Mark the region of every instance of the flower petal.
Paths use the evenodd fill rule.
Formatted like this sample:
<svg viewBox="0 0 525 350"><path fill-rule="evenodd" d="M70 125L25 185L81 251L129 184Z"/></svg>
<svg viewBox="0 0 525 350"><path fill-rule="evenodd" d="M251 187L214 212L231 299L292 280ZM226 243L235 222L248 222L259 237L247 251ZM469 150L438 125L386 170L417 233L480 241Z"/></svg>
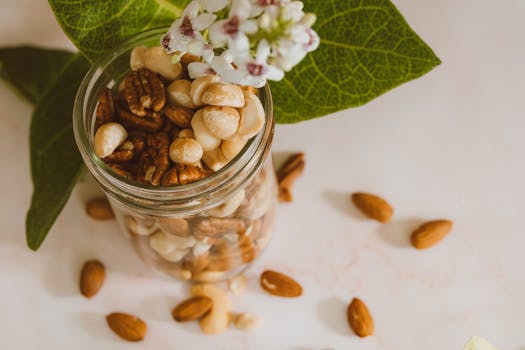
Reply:
<svg viewBox="0 0 525 350"><path fill-rule="evenodd" d="M229 1L227 0L200 0L200 2L205 11L210 12L208 13L213 13L217 12L221 10L228 5Z"/></svg>
<svg viewBox="0 0 525 350"><path fill-rule="evenodd" d="M188 66L188 73L190 78L193 79L197 79L197 78L213 74L213 69L207 64L203 62L191 62Z"/></svg>
<svg viewBox="0 0 525 350"><path fill-rule="evenodd" d="M191 19L195 18L197 16L200 9L200 6L198 2L199 1L193 0L194 1L190 2L184 10L181 16L181 18L187 16Z"/></svg>
<svg viewBox="0 0 525 350"><path fill-rule="evenodd" d="M209 38L213 45L218 46L222 46L225 44L229 37L223 30L224 24L228 21L226 20L220 20L216 22L209 28L208 36L209 34Z"/></svg>
<svg viewBox="0 0 525 350"><path fill-rule="evenodd" d="M216 20L217 16L213 14L207 13L203 13L192 20L192 25L194 30L201 31L209 27Z"/></svg>

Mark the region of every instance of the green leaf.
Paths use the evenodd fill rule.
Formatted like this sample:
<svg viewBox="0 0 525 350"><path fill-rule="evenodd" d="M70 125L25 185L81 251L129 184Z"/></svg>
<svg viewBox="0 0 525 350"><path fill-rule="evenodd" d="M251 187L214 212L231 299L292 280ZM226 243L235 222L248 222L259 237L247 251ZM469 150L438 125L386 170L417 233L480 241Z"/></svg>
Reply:
<svg viewBox="0 0 525 350"><path fill-rule="evenodd" d="M55 220L65 205L70 194L82 171L82 160L75 143L72 127L72 111L76 92L84 75L89 68L89 63L80 55L74 55L66 65L55 82L48 90L41 100L33 115L30 132L31 172L34 187L31 205L26 218L26 236L28 246L34 250L39 248Z"/></svg>
<svg viewBox="0 0 525 350"><path fill-rule="evenodd" d="M40 99L46 91L54 82L68 60L74 55L68 51L60 50L53 50L29 46L19 46L17 47L0 48L0 77L12 86L14 90L24 97L31 103L35 105Z"/></svg>
<svg viewBox="0 0 525 350"><path fill-rule="evenodd" d="M321 39L321 45L316 51L308 55L303 62L286 75L282 82L271 82L272 92L274 99L276 121L280 123L293 123L325 115L352 107L363 105L378 96L404 83L422 76L441 63L435 54L409 26L394 5L388 0L303 0L306 12L313 12L317 14L318 19L314 27Z"/></svg>
<svg viewBox="0 0 525 350"><path fill-rule="evenodd" d="M170 25L176 18L180 16L185 6L191 0L58 0L48 0L63 30L76 46L88 59L92 61L136 33L152 28Z"/></svg>

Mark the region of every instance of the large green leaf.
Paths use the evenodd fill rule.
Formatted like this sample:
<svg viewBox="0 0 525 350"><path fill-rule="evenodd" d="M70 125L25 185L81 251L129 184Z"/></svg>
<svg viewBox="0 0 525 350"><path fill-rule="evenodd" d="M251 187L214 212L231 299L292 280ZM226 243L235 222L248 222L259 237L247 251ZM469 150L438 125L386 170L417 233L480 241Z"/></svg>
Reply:
<svg viewBox="0 0 525 350"><path fill-rule="evenodd" d="M271 84L274 100L276 121L282 123L292 123L329 114L338 111L364 104L393 88L421 76L441 63L433 52L409 26L394 5L388 0L303 0L306 10L317 14L318 20L314 27L322 40L318 50L308 55L302 63L287 74L283 81Z"/></svg>
<svg viewBox="0 0 525 350"><path fill-rule="evenodd" d="M185 6L191 0L65 0L48 0L56 17L66 34L83 54L92 61L102 54L119 44L125 39L137 33L147 29L169 25L181 14Z"/></svg>
<svg viewBox="0 0 525 350"><path fill-rule="evenodd" d="M66 63L74 54L63 50L51 50L42 48L27 46L20 46L16 47L0 48L0 77L12 86L14 90L24 97L31 103L35 105L46 91L55 81Z"/></svg>
<svg viewBox="0 0 525 350"><path fill-rule="evenodd" d="M82 159L75 144L72 126L72 112L75 95L82 79L89 67L89 63L80 55L75 55L66 65L56 81L42 98L33 115L30 133L31 170L34 189L30 208L26 218L26 229L27 245L35 251L40 246L58 215L66 203L73 188L77 181L82 169Z"/></svg>

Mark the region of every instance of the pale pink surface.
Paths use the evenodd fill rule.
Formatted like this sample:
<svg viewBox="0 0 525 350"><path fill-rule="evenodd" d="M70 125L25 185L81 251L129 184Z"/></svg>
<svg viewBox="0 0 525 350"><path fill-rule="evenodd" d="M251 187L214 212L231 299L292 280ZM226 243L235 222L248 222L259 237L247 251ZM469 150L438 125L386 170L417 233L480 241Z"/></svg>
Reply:
<svg viewBox="0 0 525 350"><path fill-rule="evenodd" d="M27 144L31 108L0 82L0 147L3 157L0 218L3 227L0 242L0 349L280 349L303 350L340 349L422 349L429 350L460 349L472 334L482 335L502 350L525 350L525 231L522 223L525 210L525 103L525 45L525 6L522 0L493 1L485 0L395 0L407 19L445 63L425 77L389 93L366 106L307 123L276 128L275 154L299 150L306 152L307 170L295 187L295 203L281 205L275 235L269 251L247 272L251 282L247 293L233 299L235 310L260 315L264 320L261 328L250 334L233 329L219 336L201 336L197 324L178 325L171 320L170 309L187 294L187 286L159 277L145 268L127 245L115 222L99 223L87 218L83 209L84 200L98 192L90 181L80 184L38 254L25 248L24 219L31 193ZM4 1L0 1L0 46L27 43L72 47L54 20L46 1L37 0ZM408 246L408 232L425 219L448 218L456 222L452 234L436 247L426 251L416 251ZM150 329L145 341L137 345L124 343L107 329L103 315L120 310L135 313L147 321ZM364 219L351 205L347 194L353 191L371 191L386 197L395 207L395 217L388 226ZM294 301L266 296L257 285L257 276L266 267L289 273L304 285L304 296ZM362 341L348 330L345 318L345 306L355 295L365 300L375 319L376 335ZM97 297L87 301L78 292L77 279L82 263L89 258L100 258L109 269L106 283Z"/></svg>

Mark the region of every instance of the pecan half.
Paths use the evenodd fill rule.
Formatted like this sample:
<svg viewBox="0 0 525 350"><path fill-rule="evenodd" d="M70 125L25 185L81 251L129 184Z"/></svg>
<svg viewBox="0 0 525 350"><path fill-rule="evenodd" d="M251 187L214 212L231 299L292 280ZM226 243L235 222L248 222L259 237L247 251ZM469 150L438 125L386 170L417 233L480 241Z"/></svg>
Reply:
<svg viewBox="0 0 525 350"><path fill-rule="evenodd" d="M178 174L177 168L174 166L165 173L162 179L161 184L163 186L174 186L179 185Z"/></svg>
<svg viewBox="0 0 525 350"><path fill-rule="evenodd" d="M147 144L148 148L139 156L139 167L137 177L137 181L144 183L148 183L154 186L159 186L163 177L168 169L169 165L169 155L168 150L170 141L167 134L160 132L149 136L148 135Z"/></svg>
<svg viewBox="0 0 525 350"><path fill-rule="evenodd" d="M107 165L113 170L113 171L121 176L130 180L134 180L135 178L136 169L135 167L128 164L111 164L111 163Z"/></svg>
<svg viewBox="0 0 525 350"><path fill-rule="evenodd" d="M305 165L304 156L303 152L292 155L283 166L278 170L276 174L278 183L278 197L279 201L284 202L290 202L294 199L291 192L291 188L296 178L298 178L302 173L304 169Z"/></svg>
<svg viewBox="0 0 525 350"><path fill-rule="evenodd" d="M141 131L135 130L132 130L128 131L128 139L133 143L134 147L136 153L139 154L143 151L146 145L146 141L148 136L147 134Z"/></svg>
<svg viewBox="0 0 525 350"><path fill-rule="evenodd" d="M134 145L130 140L126 141L111 154L103 159L104 162L109 163L125 163L133 159L135 155Z"/></svg>
<svg viewBox="0 0 525 350"><path fill-rule="evenodd" d="M176 167L177 167L178 177L179 184L183 185L189 183L193 182L206 177L206 173L204 169L198 166L191 165L177 164Z"/></svg>
<svg viewBox="0 0 525 350"><path fill-rule="evenodd" d="M131 112L138 116L143 117L147 116L147 109L152 109L157 112L163 109L166 102L166 93L164 85L155 73L143 68L136 71L131 71L126 78L125 83L125 97Z"/></svg>
<svg viewBox="0 0 525 350"><path fill-rule="evenodd" d="M233 233L241 235L246 232L246 224L243 220L232 218L221 218L210 217L198 220L197 222L193 224L193 233L197 238L201 237L223 235L229 233Z"/></svg>
<svg viewBox="0 0 525 350"><path fill-rule="evenodd" d="M98 105L96 111L96 115L95 128L97 129L104 124L109 122L114 121L115 116L114 115L114 104L111 91L108 87L104 87L101 92L99 98Z"/></svg>
<svg viewBox="0 0 525 350"><path fill-rule="evenodd" d="M119 105L117 108L117 115L120 122L123 126L127 128L136 129L148 132L157 132L163 127L164 123L164 118L160 112L154 112L148 113L146 117L139 117L129 111L125 108Z"/></svg>
<svg viewBox="0 0 525 350"><path fill-rule="evenodd" d="M164 112L167 118L177 126L181 128L191 128L191 122L194 112L190 109L185 107L168 105L165 109Z"/></svg>

